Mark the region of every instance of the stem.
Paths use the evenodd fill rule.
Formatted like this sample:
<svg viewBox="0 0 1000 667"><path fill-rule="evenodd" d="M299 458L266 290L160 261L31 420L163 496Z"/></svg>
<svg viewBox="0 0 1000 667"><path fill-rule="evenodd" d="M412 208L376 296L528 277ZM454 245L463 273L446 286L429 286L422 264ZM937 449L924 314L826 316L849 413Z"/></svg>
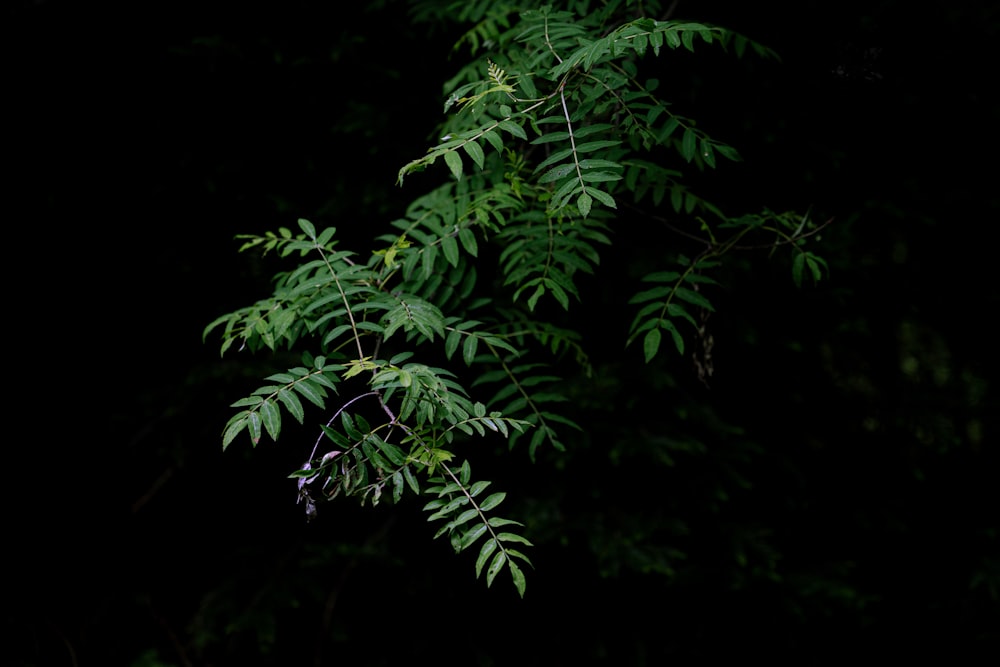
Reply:
<svg viewBox="0 0 1000 667"><path fill-rule="evenodd" d="M580 182L583 193L586 194L586 186L582 178L582 170L580 166L573 131L572 124L565 95L565 78L559 88L559 92L564 114L566 121L577 177Z"/></svg>
<svg viewBox="0 0 1000 667"><path fill-rule="evenodd" d="M329 427L344 410L354 403L363 398L370 396L377 396L379 392L371 391L357 396L351 399L338 409L336 412L325 425ZM312 461L315 457L319 444L322 441L323 435L322 433L318 438L310 455L308 461Z"/></svg>
<svg viewBox="0 0 1000 667"><path fill-rule="evenodd" d="M322 247L317 245L316 249L320 252L321 256L337 287L339 292L352 328L352 332L358 351L358 359L363 359L365 355L360 341L360 337L349 301L336 272L330 263L327 254L324 252Z"/></svg>

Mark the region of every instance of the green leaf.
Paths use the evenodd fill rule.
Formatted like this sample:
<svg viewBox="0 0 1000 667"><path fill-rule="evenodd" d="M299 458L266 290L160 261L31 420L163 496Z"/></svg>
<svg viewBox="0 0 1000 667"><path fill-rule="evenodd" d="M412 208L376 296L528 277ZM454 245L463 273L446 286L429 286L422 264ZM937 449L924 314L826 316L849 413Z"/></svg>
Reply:
<svg viewBox="0 0 1000 667"><path fill-rule="evenodd" d="M230 422L225 431L223 437L223 442L222 446L224 451L235 438L240 433L248 426L249 419L245 416ZM247 413L240 413L246 415Z"/></svg>
<svg viewBox="0 0 1000 667"><path fill-rule="evenodd" d="M554 167L540 177L537 182L542 184L556 181L565 177L572 173L575 169L575 165L572 163L567 163Z"/></svg>
<svg viewBox="0 0 1000 667"><path fill-rule="evenodd" d="M703 140L700 148L702 157L707 165L713 168L717 167L712 144L707 141Z"/></svg>
<svg viewBox="0 0 1000 667"><path fill-rule="evenodd" d="M622 169L623 165L619 163L604 159L590 158L579 161L579 167L584 170L591 169Z"/></svg>
<svg viewBox="0 0 1000 667"><path fill-rule="evenodd" d="M806 257L806 253L800 252L793 258L792 268L793 280L796 287L801 287L802 283L803 269Z"/></svg>
<svg viewBox="0 0 1000 667"><path fill-rule="evenodd" d="M402 468L402 472L406 482L415 495L420 495L420 489L419 484L409 465Z"/></svg>
<svg viewBox="0 0 1000 667"><path fill-rule="evenodd" d="M407 462L407 457L400 448L393 444L388 442L373 434L371 438L380 451L383 453L394 466L402 466Z"/></svg>
<svg viewBox="0 0 1000 667"><path fill-rule="evenodd" d="M595 199L596 199L609 208L617 208L616 203L612 196L605 192L592 187L586 191Z"/></svg>
<svg viewBox="0 0 1000 667"><path fill-rule="evenodd" d="M243 407L258 406L264 400L263 397L257 395L253 395L248 397L241 399L231 404L230 407Z"/></svg>
<svg viewBox="0 0 1000 667"><path fill-rule="evenodd" d="M697 135L691 128L687 128L684 132L681 144L681 153L686 161L690 162L694 157L697 145ZM684 33L687 35L691 33Z"/></svg>
<svg viewBox="0 0 1000 667"><path fill-rule="evenodd" d="M560 304L563 308L568 310L569 306L569 298L564 288L555 279L545 278L544 282L551 294ZM556 269L550 267L549 274L555 276L556 274Z"/></svg>
<svg viewBox="0 0 1000 667"><path fill-rule="evenodd" d="M599 39L592 44L588 50L583 65L584 69L589 71L593 66L597 62L609 51L609 39Z"/></svg>
<svg viewBox="0 0 1000 667"><path fill-rule="evenodd" d="M714 312L714 308L708 300L698 292L685 288L679 287L674 291L677 297L687 302L701 307L707 310Z"/></svg>
<svg viewBox="0 0 1000 667"><path fill-rule="evenodd" d="M468 335L463 345L463 359L467 365L471 366L475 358L478 344L478 338L474 335Z"/></svg>
<svg viewBox="0 0 1000 667"><path fill-rule="evenodd" d="M577 179L567 179L553 195L549 206L550 210L558 210L567 204L568 199L577 193L583 191L583 184Z"/></svg>
<svg viewBox="0 0 1000 667"><path fill-rule="evenodd" d="M392 465L380 455L372 444L371 436L363 441L361 445L362 452L369 463L376 468L384 471L392 469Z"/></svg>
<svg viewBox="0 0 1000 667"><path fill-rule="evenodd" d="M277 396L288 411L300 424L304 422L304 410L299 398L289 389L287 388L278 392Z"/></svg>
<svg viewBox="0 0 1000 667"><path fill-rule="evenodd" d="M550 166L558 163L573 154L572 148L566 148L553 153L533 169L535 174Z"/></svg>
<svg viewBox="0 0 1000 667"><path fill-rule="evenodd" d="M255 412L250 412L247 417L250 434L252 442L255 445L259 443L261 436L261 431L262 421L259 413Z"/></svg>
<svg viewBox="0 0 1000 667"><path fill-rule="evenodd" d="M648 45L648 37L645 33L641 33L636 35L632 42L634 48L636 52L640 57L644 55Z"/></svg>
<svg viewBox="0 0 1000 667"><path fill-rule="evenodd" d="M404 489L404 482L402 474L398 471L397 471L392 474L393 490L393 503L400 503Z"/></svg>
<svg viewBox="0 0 1000 667"><path fill-rule="evenodd" d="M461 342L462 332L458 330L451 330L448 335L445 342L445 352L446 358L450 359L458 348Z"/></svg>
<svg viewBox="0 0 1000 667"><path fill-rule="evenodd" d="M684 343L683 338L680 333L672 322L668 320L661 320L661 326L670 332L679 354L683 355L684 351Z"/></svg>
<svg viewBox="0 0 1000 667"><path fill-rule="evenodd" d="M276 404L271 400L266 400L261 404L260 413L264 427L272 439L276 441L281 429L281 420L280 411Z"/></svg>
<svg viewBox="0 0 1000 667"><path fill-rule="evenodd" d="M679 213L683 205L684 190L680 187L673 187L671 190L671 203L672 207L676 213Z"/></svg>
<svg viewBox="0 0 1000 667"><path fill-rule="evenodd" d="M628 302L630 304L634 304L654 300L659 300L669 295L673 290L672 286L662 285L638 293L631 297Z"/></svg>
<svg viewBox="0 0 1000 667"><path fill-rule="evenodd" d="M457 242L453 236L446 236L441 238L441 246L447 260L453 267L457 267L459 263L459 250Z"/></svg>
<svg viewBox="0 0 1000 667"><path fill-rule="evenodd" d="M500 492L489 495L478 507L484 512L491 510L500 504L506 498L506 492Z"/></svg>
<svg viewBox="0 0 1000 667"><path fill-rule="evenodd" d="M469 495L472 497L476 497L492 483L489 481L478 481L472 485L469 491Z"/></svg>
<svg viewBox="0 0 1000 667"><path fill-rule="evenodd" d="M668 272L656 272L646 275L641 279L645 282L654 282L671 283L676 281L680 276L679 272L670 271Z"/></svg>
<svg viewBox="0 0 1000 667"><path fill-rule="evenodd" d="M561 142L567 140L570 136L569 132L564 131L560 132L554 132L543 135L529 142L533 145L535 145L552 142Z"/></svg>
<svg viewBox="0 0 1000 667"><path fill-rule="evenodd" d="M484 153L482 147L474 141L469 141L463 145L463 148L481 170L484 166Z"/></svg>
<svg viewBox="0 0 1000 667"><path fill-rule="evenodd" d="M464 511L455 519L447 524L449 528L455 528L466 523L479 515L479 511L476 509L470 509ZM487 524L483 524L484 529Z"/></svg>
<svg viewBox="0 0 1000 667"><path fill-rule="evenodd" d="M303 378L293 385L292 388L319 408L325 408L325 393L321 386L314 383L312 379L307 379ZM318 373L311 377L314 377L321 380L326 378Z"/></svg>
<svg viewBox="0 0 1000 667"><path fill-rule="evenodd" d="M505 548L508 555L509 561L513 561L514 558L518 558L520 559L529 565L532 565L530 559L526 555L519 551L508 547Z"/></svg>
<svg viewBox="0 0 1000 667"><path fill-rule="evenodd" d="M459 239L463 247L469 255L476 257L478 254L478 247L476 237L472 230L467 227L461 227L458 233Z"/></svg>
<svg viewBox="0 0 1000 667"><path fill-rule="evenodd" d="M577 201L578 208L582 217L586 218L589 214L591 210L593 200L591 196L586 193L580 195Z"/></svg>
<svg viewBox="0 0 1000 667"><path fill-rule="evenodd" d="M583 172L580 179L586 183L609 182L619 181L623 177L619 174L606 171L594 171L592 172Z"/></svg>
<svg viewBox="0 0 1000 667"><path fill-rule="evenodd" d="M652 328L645 336L643 345L645 360L647 364L656 356L661 340L661 334L659 328Z"/></svg>
<svg viewBox="0 0 1000 667"><path fill-rule="evenodd" d="M523 598L526 590L526 581L523 573L513 560L508 560L508 567L511 573L514 584L521 598Z"/></svg>
<svg viewBox="0 0 1000 667"><path fill-rule="evenodd" d="M490 539L482 545L480 552L477 558L476 567L476 577L478 578L481 574L486 562L496 549L498 545L497 541L494 539Z"/></svg>
<svg viewBox="0 0 1000 667"><path fill-rule="evenodd" d="M437 247L434 245L426 245L422 250L421 265L421 269L424 279L428 279L434 274L434 270L437 253Z"/></svg>
<svg viewBox="0 0 1000 667"><path fill-rule="evenodd" d="M341 422L345 432L350 439L355 441L359 441L363 438L364 434L355 427L353 418L346 410L341 413Z"/></svg>
<svg viewBox="0 0 1000 667"><path fill-rule="evenodd" d="M343 448L347 448L351 447L351 442L341 433L321 423L320 428L330 441L334 443L338 447Z"/></svg>
<svg viewBox="0 0 1000 667"><path fill-rule="evenodd" d="M714 147L715 151L732 161L741 161L742 159L740 155L736 149L725 144L714 143Z"/></svg>
<svg viewBox="0 0 1000 667"><path fill-rule="evenodd" d="M461 496L452 499L448 502L436 512L427 517L427 521L432 521L447 517L460 507L470 501L466 496ZM433 508L431 506L434 501L432 501L424 507L425 511Z"/></svg>
<svg viewBox="0 0 1000 667"><path fill-rule="evenodd" d="M483 133L483 138L487 140L495 149L499 153L501 153L503 148L502 140L499 135L496 131L491 130Z"/></svg>
<svg viewBox="0 0 1000 667"><path fill-rule="evenodd" d="M699 326L694 319L682 305L675 303L669 303L666 307L667 314L673 317L681 317L690 323L693 327L697 328Z"/></svg>
<svg viewBox="0 0 1000 667"><path fill-rule="evenodd" d="M503 120L498 123L499 128L523 140L527 140L527 135L521 126L509 120Z"/></svg>
<svg viewBox="0 0 1000 667"><path fill-rule="evenodd" d="M297 220L299 228L305 233L307 237L311 238L315 238L316 234L314 225L310 221L301 218Z"/></svg>
<svg viewBox="0 0 1000 667"><path fill-rule="evenodd" d="M529 298L527 302L530 311L534 311L535 306L536 306L539 299L543 296L545 292L545 288L543 284L538 284L535 291Z"/></svg>
<svg viewBox="0 0 1000 667"><path fill-rule="evenodd" d="M476 542L488 529L488 525L484 523L480 523L463 534L459 542L459 545L457 551L463 551Z"/></svg>
<svg viewBox="0 0 1000 667"><path fill-rule="evenodd" d="M505 552L501 551L496 553L487 571L487 585L490 586L495 578L502 568L506 560Z"/></svg>
<svg viewBox="0 0 1000 667"><path fill-rule="evenodd" d="M692 193L688 192L685 195L685 201L684 206L685 212L689 214L693 212L698 202L697 198Z"/></svg>
<svg viewBox="0 0 1000 667"><path fill-rule="evenodd" d="M806 256L806 263L812 274L814 281L819 282L822 277L822 272L819 264L811 254L807 253Z"/></svg>
<svg viewBox="0 0 1000 667"><path fill-rule="evenodd" d="M520 526L524 525L519 522L509 519L498 517L491 517L487 523L492 527L497 528L506 525L516 525Z"/></svg>
<svg viewBox="0 0 1000 667"><path fill-rule="evenodd" d="M619 145L622 141L612 140L596 140L598 141L585 142L577 145L576 150L578 153L589 152L612 147Z"/></svg>
<svg viewBox="0 0 1000 667"><path fill-rule="evenodd" d="M444 154L444 160L456 180L461 180L462 173L463 169L462 160L459 154L454 151L449 151Z"/></svg>
<svg viewBox="0 0 1000 667"><path fill-rule="evenodd" d="M695 33L690 30L685 30L681 35L681 40L683 44L686 49L692 52L694 51L693 45Z"/></svg>
<svg viewBox="0 0 1000 667"><path fill-rule="evenodd" d="M659 55L660 49L663 43L663 36L662 32L654 32L649 35L650 44L653 46L655 55ZM647 90L653 91L657 87L658 81L654 79L648 81L646 86Z"/></svg>

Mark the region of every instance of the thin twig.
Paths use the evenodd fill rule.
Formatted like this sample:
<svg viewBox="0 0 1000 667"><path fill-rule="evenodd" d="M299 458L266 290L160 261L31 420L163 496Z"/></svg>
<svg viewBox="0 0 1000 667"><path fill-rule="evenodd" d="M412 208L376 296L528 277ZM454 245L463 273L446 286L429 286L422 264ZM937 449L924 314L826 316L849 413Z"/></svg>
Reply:
<svg viewBox="0 0 1000 667"><path fill-rule="evenodd" d="M378 395L377 391L371 391L357 396L351 399L338 409L336 413L329 420L326 425L329 427L344 410L354 403L363 398L370 396ZM322 433L318 437L313 449L309 457L308 461L312 461L315 457L316 452L324 434Z"/></svg>

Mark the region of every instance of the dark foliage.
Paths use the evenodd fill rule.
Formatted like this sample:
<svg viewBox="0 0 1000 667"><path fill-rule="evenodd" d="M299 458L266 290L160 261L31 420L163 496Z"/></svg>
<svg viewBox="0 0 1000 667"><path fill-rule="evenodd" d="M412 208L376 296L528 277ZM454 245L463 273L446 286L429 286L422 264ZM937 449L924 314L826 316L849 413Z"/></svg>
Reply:
<svg viewBox="0 0 1000 667"><path fill-rule="evenodd" d="M400 664L644 664L750 655L788 663L822 664L861 648L895 658L990 649L1000 638L996 363L989 316L997 307L989 229L1000 208L987 160L997 146L989 52L999 25L989 4L951 3L930 19L905 3L676 3L675 17L725 25L778 51L781 64L705 51L660 62L677 106L741 152L745 161L692 180L710 200L738 212L768 201L835 220L821 235L830 277L796 288L785 263L761 261L760 251L735 252L708 320L714 371L706 387L689 358L663 354L644 366L641 348L621 349L634 313L616 298L621 285L586 284L592 301L567 313L564 325L584 332L594 372L588 386L579 381L568 414L585 428L566 440L567 452L484 447L468 457L508 492L505 513L523 519L534 546L527 596L473 579L470 558L431 538L419 501L375 508L329 503L308 523L288 474L303 464L316 434L289 421L280 443L220 450L220 429L231 416L230 402L253 391L272 369L271 360L224 357L200 340L204 324L269 292L279 261L236 252L235 234L265 232L306 217L364 247L431 181L425 172L396 187L397 170L438 140L442 81L452 74L456 26L415 24L400 3L369 3L354 16L304 3L280 3L257 13L223 3L95 8L39 0L5 8L5 60L12 85L12 249L27 256L9 259L16 378L7 506L10 553L3 619L11 665ZM631 235L623 223L602 265L607 275L636 277L647 268L632 261L654 243L687 243L668 229ZM654 228L642 211L621 212L637 230Z"/></svg>

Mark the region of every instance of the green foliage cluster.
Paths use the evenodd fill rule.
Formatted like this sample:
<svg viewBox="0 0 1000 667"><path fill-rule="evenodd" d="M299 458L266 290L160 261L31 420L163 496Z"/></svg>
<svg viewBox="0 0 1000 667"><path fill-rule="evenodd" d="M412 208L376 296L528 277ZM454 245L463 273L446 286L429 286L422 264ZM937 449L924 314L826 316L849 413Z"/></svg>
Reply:
<svg viewBox="0 0 1000 667"><path fill-rule="evenodd" d="M286 415L305 424L307 406L324 414L312 455L292 474L309 517L321 501L347 495L365 502L400 501L408 492L424 498L427 518L458 552L479 548L474 570L490 584L505 569L523 596L530 528L495 513L506 494L486 491L491 482L475 479L463 449L474 438L491 437L526 443L532 460L541 447L564 450L577 423L558 408L572 397L554 367L567 359L587 374L589 363L580 332L559 317L584 299L582 277L600 278L599 268L627 208L645 205L696 224L704 249L693 258L663 246L656 265L622 298L635 310L625 345L640 341L646 363L661 355L664 333L682 355L714 306L709 293L732 250L757 247L785 254L794 282L823 278L827 264L807 246L823 226L800 214L768 211L732 217L684 184L684 169L707 171L741 156L674 108L657 79L643 76L644 63L679 50L723 49L736 55L775 56L765 46L714 25L649 18L665 13L661 2L566 2L560 7L531 2L417 3L416 18L451 16L470 26L455 48L469 60L446 85L441 140L398 171L399 184L425 169L442 182L418 198L364 250L342 249L336 229L298 220L298 229L241 238L243 251L273 252L296 263L276 277L273 295L214 320L204 332L221 334L223 351L301 351L301 365L270 374L259 389L232 405L238 410L223 430L224 448L246 432L255 446L265 434L277 441Z"/></svg>

